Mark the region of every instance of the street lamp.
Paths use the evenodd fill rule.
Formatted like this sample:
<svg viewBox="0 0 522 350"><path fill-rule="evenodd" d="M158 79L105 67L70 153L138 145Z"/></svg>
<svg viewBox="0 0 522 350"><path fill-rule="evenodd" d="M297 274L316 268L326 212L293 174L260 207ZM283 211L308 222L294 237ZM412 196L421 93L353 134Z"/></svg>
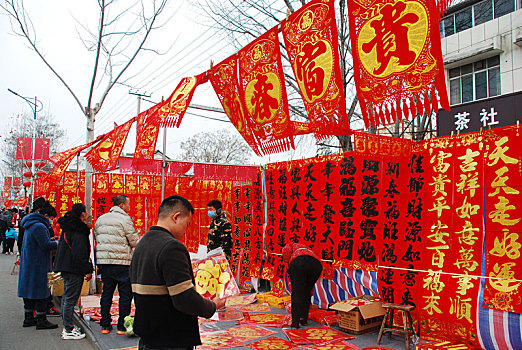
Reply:
<svg viewBox="0 0 522 350"><path fill-rule="evenodd" d="M35 172L35 158L34 160L35 152L36 125L36 119L37 113L43 109L43 105L41 101L37 100L36 95L34 98L34 102L29 98L22 96L19 94L8 88L7 90L13 94L21 98L30 105L31 109L33 112L34 120L32 134L32 138L31 161L31 186L30 195L28 203L32 203L34 195L34 190L35 184L34 186Z"/></svg>

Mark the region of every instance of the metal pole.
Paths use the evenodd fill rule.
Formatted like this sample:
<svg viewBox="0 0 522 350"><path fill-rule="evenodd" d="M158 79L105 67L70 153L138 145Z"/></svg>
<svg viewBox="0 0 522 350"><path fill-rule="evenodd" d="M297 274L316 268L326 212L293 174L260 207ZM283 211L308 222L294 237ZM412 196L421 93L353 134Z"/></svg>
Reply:
<svg viewBox="0 0 522 350"><path fill-rule="evenodd" d="M77 155L77 165L76 190L76 203L79 203L79 195L80 181L79 166L80 152L78 152Z"/></svg>
<svg viewBox="0 0 522 350"><path fill-rule="evenodd" d="M34 115L33 128L32 139L31 160L31 192L30 203L32 203L34 197L34 193L35 175L36 177L35 170L35 164L34 160L35 156L35 152L36 130L36 110L37 98L35 95L34 102Z"/></svg>
<svg viewBox="0 0 522 350"><path fill-rule="evenodd" d="M164 199L165 185L165 179L166 159L166 149L167 141L166 143L167 137L167 128L164 128L163 142L162 163L161 162L162 171L161 196L161 201L165 200Z"/></svg>

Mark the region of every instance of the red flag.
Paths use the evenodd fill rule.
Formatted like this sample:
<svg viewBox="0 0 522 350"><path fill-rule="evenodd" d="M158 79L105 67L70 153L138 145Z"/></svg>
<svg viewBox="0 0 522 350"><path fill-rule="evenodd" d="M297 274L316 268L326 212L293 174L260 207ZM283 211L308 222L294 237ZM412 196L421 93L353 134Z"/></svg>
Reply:
<svg viewBox="0 0 522 350"><path fill-rule="evenodd" d="M16 159L32 160L32 138L17 138L17 146ZM35 145L34 160L49 160L50 139L48 138L35 138Z"/></svg>
<svg viewBox="0 0 522 350"><path fill-rule="evenodd" d="M136 118L132 118L132 119L117 127L112 131L108 133L106 137L86 154L85 157L96 171L103 172L107 170L111 170L115 168L127 137L130 129Z"/></svg>
<svg viewBox="0 0 522 350"><path fill-rule="evenodd" d="M239 51L238 58L240 95L247 110L247 125L250 125L255 136L255 141L263 153L267 154L286 151L294 147L293 132L293 126L290 120L287 97L280 52L280 46L278 38L278 28L274 27Z"/></svg>
<svg viewBox="0 0 522 350"><path fill-rule="evenodd" d="M160 127L149 122L156 117L155 116L162 104L160 103L139 114L137 118L137 135L136 146L132 166L135 171L139 170L144 165L148 164L153 161L154 154Z"/></svg>
<svg viewBox="0 0 522 350"><path fill-rule="evenodd" d="M158 111L150 121L153 125L164 127L179 127L180 124L185 112L189 105L196 88L201 82L205 81L205 72L195 77L187 77L182 79L171 95L166 101L162 102Z"/></svg>
<svg viewBox="0 0 522 350"><path fill-rule="evenodd" d="M286 20L282 22L282 31L285 45L292 68L297 81L312 128L318 138L322 139L326 135L338 135L346 132L349 128L349 123L347 119L343 85L339 62L337 26L335 19L334 4L332 0L314 0L295 12Z"/></svg>
<svg viewBox="0 0 522 350"><path fill-rule="evenodd" d="M349 22L355 81L361 109L366 127L388 124L407 117L409 112L423 114L426 106L439 101L444 109L449 110L440 43L440 35L438 21L438 12L435 8L434 2L426 0L402 0L391 3L381 0L370 2L364 2L357 0L347 0L349 12Z"/></svg>

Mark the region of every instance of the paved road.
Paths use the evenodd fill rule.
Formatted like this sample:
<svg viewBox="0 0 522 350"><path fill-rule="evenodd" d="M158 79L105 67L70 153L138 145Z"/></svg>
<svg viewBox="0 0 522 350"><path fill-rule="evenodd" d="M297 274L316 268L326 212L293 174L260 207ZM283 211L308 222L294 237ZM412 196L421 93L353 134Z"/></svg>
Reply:
<svg viewBox="0 0 522 350"><path fill-rule="evenodd" d="M0 254L0 349L18 350L35 349L61 349L90 350L94 349L87 339L77 340L61 340L61 333L63 329L61 317L49 317L49 321L60 324L58 329L48 330L36 330L35 327L23 328L23 304L22 299L17 297L18 273L18 267L13 275L10 275L15 256Z"/></svg>

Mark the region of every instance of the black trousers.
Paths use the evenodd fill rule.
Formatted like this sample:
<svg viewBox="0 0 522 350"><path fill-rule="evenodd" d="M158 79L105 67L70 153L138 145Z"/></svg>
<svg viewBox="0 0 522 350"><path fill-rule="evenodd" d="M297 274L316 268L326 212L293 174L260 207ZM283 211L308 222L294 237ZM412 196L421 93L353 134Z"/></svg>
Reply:
<svg viewBox="0 0 522 350"><path fill-rule="evenodd" d="M35 299L23 298L24 304L24 311L27 312L32 312L36 310L36 313L40 315L44 315L46 314L48 310L47 305L47 299Z"/></svg>
<svg viewBox="0 0 522 350"><path fill-rule="evenodd" d="M112 321L110 311L113 296L116 286L118 287L119 297L119 315L117 327L118 330L125 330L124 323L124 318L130 314L132 297L132 293L129 270L131 266L123 265L99 264L98 267L100 272L103 285L102 293L100 301L101 311L101 316L100 325L103 327L109 327Z"/></svg>
<svg viewBox="0 0 522 350"><path fill-rule="evenodd" d="M311 256L303 255L296 258L289 264L287 272L290 278L292 291L291 296L291 300L292 322L297 322L301 319L307 320L311 302L311 294L314 286L321 274L322 268L320 261Z"/></svg>
<svg viewBox="0 0 522 350"><path fill-rule="evenodd" d="M6 238L6 252L10 253L14 251L13 249L14 247L15 239L13 238Z"/></svg>

